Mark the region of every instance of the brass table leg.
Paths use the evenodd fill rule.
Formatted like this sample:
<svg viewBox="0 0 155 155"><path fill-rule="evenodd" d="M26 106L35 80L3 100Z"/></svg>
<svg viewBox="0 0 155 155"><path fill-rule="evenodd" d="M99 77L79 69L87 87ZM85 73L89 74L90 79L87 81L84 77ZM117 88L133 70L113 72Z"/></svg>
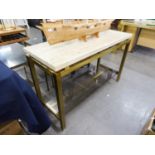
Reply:
<svg viewBox="0 0 155 155"><path fill-rule="evenodd" d="M31 59L32 58L27 56L27 60L29 65L31 74L33 81L35 87L36 93L42 103L44 103L44 101L42 97L41 92L39 85L39 83L36 72L33 60Z"/></svg>
<svg viewBox="0 0 155 155"><path fill-rule="evenodd" d="M96 74L99 72L100 60L101 60L100 57L97 61Z"/></svg>
<svg viewBox="0 0 155 155"><path fill-rule="evenodd" d="M103 72L99 72L100 60L102 59L100 58L97 59L96 71L95 76L92 78L96 80L96 83L99 81L97 80L99 76L101 76Z"/></svg>
<svg viewBox="0 0 155 155"><path fill-rule="evenodd" d="M116 80L119 81L121 76L121 75L124 65L127 54L129 45L129 44L128 42L125 46L124 53L123 51L123 56L121 62L118 73L117 78Z"/></svg>
<svg viewBox="0 0 155 155"><path fill-rule="evenodd" d="M54 75L55 85L56 92L57 104L58 105L59 117L62 131L65 127L65 123L64 108L63 94L62 91L63 93L62 88L62 79L59 73L57 73Z"/></svg>

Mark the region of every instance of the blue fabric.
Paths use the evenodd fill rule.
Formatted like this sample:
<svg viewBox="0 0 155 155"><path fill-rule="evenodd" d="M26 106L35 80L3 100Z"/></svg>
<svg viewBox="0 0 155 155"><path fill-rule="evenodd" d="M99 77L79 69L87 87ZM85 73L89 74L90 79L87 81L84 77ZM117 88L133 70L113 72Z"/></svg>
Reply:
<svg viewBox="0 0 155 155"><path fill-rule="evenodd" d="M51 122L48 116L39 100L31 88L27 83L27 82L22 79L18 74L7 67L0 61L0 123L6 122L7 121L16 119L20 119L26 123L29 131L32 132L41 134L43 132L50 126Z"/></svg>

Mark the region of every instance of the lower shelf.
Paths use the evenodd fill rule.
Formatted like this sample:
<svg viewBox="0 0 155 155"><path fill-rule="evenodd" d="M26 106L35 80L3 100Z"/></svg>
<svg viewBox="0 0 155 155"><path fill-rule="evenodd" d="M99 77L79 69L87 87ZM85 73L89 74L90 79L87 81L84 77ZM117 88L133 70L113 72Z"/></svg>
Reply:
<svg viewBox="0 0 155 155"><path fill-rule="evenodd" d="M58 109L56 100L52 99L54 100L51 100L45 103L45 105L57 118L58 116Z"/></svg>

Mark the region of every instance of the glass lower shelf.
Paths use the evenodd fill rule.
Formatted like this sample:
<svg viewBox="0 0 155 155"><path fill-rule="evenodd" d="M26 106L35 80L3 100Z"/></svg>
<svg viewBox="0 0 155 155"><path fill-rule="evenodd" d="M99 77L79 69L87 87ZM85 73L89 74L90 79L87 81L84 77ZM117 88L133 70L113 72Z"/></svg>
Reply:
<svg viewBox="0 0 155 155"><path fill-rule="evenodd" d="M46 107L56 115L58 115L58 109L56 100L52 99L54 100L51 100L45 103Z"/></svg>

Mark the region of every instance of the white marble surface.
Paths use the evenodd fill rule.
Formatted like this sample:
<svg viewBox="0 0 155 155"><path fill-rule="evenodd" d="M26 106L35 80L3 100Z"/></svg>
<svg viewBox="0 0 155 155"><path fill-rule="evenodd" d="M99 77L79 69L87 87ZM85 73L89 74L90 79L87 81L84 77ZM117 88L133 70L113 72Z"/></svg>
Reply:
<svg viewBox="0 0 155 155"><path fill-rule="evenodd" d="M44 64L49 67L54 71L58 71L71 65L86 58L95 54L125 40L131 38L132 35L129 33L111 30L107 30L107 31L101 33L99 38L89 38L86 42L78 40L67 41L62 43L59 43L54 45L50 45L46 42L24 48L25 52L29 55L33 57Z"/></svg>

